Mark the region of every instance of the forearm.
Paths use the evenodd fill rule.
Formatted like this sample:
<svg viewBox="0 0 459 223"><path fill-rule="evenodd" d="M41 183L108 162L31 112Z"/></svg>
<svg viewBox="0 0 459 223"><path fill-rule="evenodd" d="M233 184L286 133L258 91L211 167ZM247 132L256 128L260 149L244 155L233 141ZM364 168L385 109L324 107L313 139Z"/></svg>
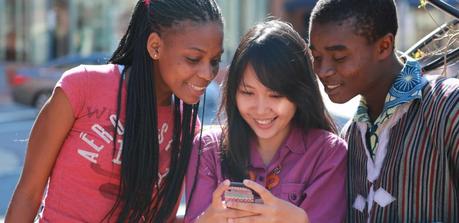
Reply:
<svg viewBox="0 0 459 223"><path fill-rule="evenodd" d="M42 195L41 193L34 195L28 195L24 194L17 190L14 194L6 214L5 223L18 223L25 222L29 223L34 221L41 203Z"/></svg>

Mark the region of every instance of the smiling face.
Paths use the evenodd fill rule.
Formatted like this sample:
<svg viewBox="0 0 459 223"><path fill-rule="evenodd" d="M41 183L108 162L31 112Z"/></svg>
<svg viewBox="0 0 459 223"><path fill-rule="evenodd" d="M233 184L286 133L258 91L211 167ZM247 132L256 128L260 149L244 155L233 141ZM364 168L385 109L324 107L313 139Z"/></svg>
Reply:
<svg viewBox="0 0 459 223"><path fill-rule="evenodd" d="M153 56L154 53L150 53L155 62L155 80L158 100L162 104L169 104L172 93L188 104L194 104L198 102L200 97L205 91L205 89L218 72L220 58L223 51L223 28L221 24L217 22L196 23L191 21L183 21L162 33L161 37L154 33L150 39L147 47L151 47L150 52L157 52L157 57Z"/></svg>
<svg viewBox="0 0 459 223"><path fill-rule="evenodd" d="M259 81L253 68L249 63L244 71L242 79L236 94L236 102L238 110L242 117L254 132L258 139L258 141L273 142L273 144L277 144L283 141L289 133L291 126L291 121L296 111L296 105L294 104L285 97L267 88Z"/></svg>
<svg viewBox="0 0 459 223"><path fill-rule="evenodd" d="M336 103L345 103L354 97L359 94L366 95L377 85L380 78L381 71L378 70L377 60L376 56L377 52L377 43L369 43L365 37L354 32L354 24L352 18L341 23L335 22L320 24L313 23L311 27L310 36L310 46L314 60L314 70L323 84L326 92L331 100Z"/></svg>

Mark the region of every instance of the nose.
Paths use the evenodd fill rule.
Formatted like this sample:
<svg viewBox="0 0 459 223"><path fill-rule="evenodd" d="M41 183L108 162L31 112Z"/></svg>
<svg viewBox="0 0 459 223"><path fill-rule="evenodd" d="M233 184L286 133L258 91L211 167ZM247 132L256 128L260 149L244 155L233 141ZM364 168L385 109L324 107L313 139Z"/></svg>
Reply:
<svg viewBox="0 0 459 223"><path fill-rule="evenodd" d="M262 115L267 113L268 110L269 112L269 100L265 97L267 96L258 96L256 99L255 103L253 103L254 109L257 115Z"/></svg>
<svg viewBox="0 0 459 223"><path fill-rule="evenodd" d="M210 64L205 64L205 66L204 64L200 70L199 69L198 76L201 78L205 80L210 82L211 81L215 78L215 74L216 74L214 71L214 67Z"/></svg>
<svg viewBox="0 0 459 223"><path fill-rule="evenodd" d="M335 70L334 66L333 66L329 63L325 61L324 60L318 68L317 66L316 73L320 79L326 79L331 76L335 74L336 70Z"/></svg>

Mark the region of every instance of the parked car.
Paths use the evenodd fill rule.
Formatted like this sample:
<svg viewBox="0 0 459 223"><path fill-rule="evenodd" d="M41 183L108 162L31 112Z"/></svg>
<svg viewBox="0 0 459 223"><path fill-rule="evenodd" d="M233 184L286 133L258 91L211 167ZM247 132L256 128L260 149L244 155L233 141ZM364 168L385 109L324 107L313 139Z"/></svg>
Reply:
<svg viewBox="0 0 459 223"><path fill-rule="evenodd" d="M74 54L76 55L70 55L55 59L43 65L38 66L24 65L11 65L6 67L6 73L11 89L13 100L18 103L33 106L40 109L48 99L56 83L64 72L70 68L83 64L102 64L106 63L110 56L108 53L94 53L86 56Z"/></svg>

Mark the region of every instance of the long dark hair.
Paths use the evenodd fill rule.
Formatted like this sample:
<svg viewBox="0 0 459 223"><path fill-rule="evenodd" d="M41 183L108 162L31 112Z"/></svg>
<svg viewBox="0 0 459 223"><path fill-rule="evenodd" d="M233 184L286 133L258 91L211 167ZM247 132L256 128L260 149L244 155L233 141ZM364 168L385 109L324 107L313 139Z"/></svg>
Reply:
<svg viewBox="0 0 459 223"><path fill-rule="evenodd" d="M119 208L118 222L165 222L172 213L181 193L183 180L189 160L197 115L197 105L189 105L174 96L174 116L173 139L171 147L171 157L169 171L165 179L159 184L158 172L159 168L158 115L154 76L159 74L154 73L153 62L148 53L146 45L149 34L155 32L159 34L185 20L202 23L215 22L223 24L220 10L214 0L139 0L135 7L127 30L109 61L110 63L124 65L123 76L128 70L126 105L126 116L122 150L120 185L118 197L111 211L107 214L106 218L110 219ZM124 80L121 78L119 83L117 103L117 118L121 110L121 87Z"/></svg>
<svg viewBox="0 0 459 223"><path fill-rule="evenodd" d="M268 88L284 96L298 107L291 122L305 131L311 128L318 128L336 133L336 128L324 106L318 86L317 79L312 70L310 54L305 42L301 37L289 24L276 20L272 20L257 25L248 31L242 39L236 51L229 69L228 75L224 85L221 111L226 118L223 133L223 152L222 169L224 174L232 180L239 181L247 178L250 157L249 146L249 139L255 135L239 113L236 102L236 94L243 78L243 74L248 64L252 66L260 82Z"/></svg>

